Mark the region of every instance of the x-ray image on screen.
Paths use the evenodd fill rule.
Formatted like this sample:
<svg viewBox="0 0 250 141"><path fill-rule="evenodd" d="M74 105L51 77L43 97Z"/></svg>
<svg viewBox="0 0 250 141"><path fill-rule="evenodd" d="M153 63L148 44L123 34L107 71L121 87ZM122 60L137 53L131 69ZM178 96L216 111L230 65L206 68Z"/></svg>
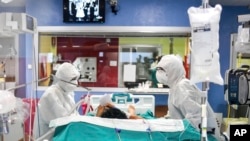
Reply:
<svg viewBox="0 0 250 141"><path fill-rule="evenodd" d="M63 20L64 22L79 23L85 23L85 22L89 23L93 22L100 23L104 23L105 19L105 0L64 0L63 5Z"/></svg>

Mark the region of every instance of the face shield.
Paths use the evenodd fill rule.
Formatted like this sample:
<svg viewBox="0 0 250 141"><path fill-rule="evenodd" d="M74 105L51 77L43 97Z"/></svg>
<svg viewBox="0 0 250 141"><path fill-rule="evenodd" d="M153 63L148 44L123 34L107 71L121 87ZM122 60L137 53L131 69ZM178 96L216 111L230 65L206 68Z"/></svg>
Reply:
<svg viewBox="0 0 250 141"><path fill-rule="evenodd" d="M80 74L78 70L77 70L75 66L69 63L63 63L58 69L56 73L56 78L60 80L57 82L62 89L67 92L70 92L75 90L78 84L78 80L80 76Z"/></svg>
<svg viewBox="0 0 250 141"><path fill-rule="evenodd" d="M157 67L156 77L159 82L170 87L172 87L178 81L184 77L185 77L185 71L182 60L180 56L172 55L166 55L162 57L160 61L157 65L156 67Z"/></svg>

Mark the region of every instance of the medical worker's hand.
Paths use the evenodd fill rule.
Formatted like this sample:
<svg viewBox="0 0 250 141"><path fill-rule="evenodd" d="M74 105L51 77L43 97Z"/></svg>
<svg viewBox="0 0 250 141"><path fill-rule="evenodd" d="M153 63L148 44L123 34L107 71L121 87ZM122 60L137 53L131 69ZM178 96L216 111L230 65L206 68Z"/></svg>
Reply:
<svg viewBox="0 0 250 141"><path fill-rule="evenodd" d="M170 117L169 110L166 115L164 115L165 120L166 119L169 119Z"/></svg>

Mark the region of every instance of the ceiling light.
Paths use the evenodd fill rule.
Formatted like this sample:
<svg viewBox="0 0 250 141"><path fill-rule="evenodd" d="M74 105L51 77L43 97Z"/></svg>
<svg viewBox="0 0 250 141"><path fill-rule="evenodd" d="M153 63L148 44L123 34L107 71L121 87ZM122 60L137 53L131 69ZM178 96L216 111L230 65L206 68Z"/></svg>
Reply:
<svg viewBox="0 0 250 141"><path fill-rule="evenodd" d="M1 2L6 3L8 3L12 1L13 0L1 0Z"/></svg>

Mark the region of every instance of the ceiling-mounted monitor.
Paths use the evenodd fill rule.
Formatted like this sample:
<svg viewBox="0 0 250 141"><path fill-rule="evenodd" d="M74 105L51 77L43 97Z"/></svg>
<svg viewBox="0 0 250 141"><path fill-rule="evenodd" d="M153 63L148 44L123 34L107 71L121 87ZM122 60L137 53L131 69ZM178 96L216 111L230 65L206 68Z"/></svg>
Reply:
<svg viewBox="0 0 250 141"><path fill-rule="evenodd" d="M105 21L105 0L63 0L63 22L68 23L104 23Z"/></svg>
<svg viewBox="0 0 250 141"><path fill-rule="evenodd" d="M34 33L35 29L36 31L37 22L35 18L31 16L26 14L27 13L13 13L13 21L17 21L18 23L18 29L23 32Z"/></svg>
<svg viewBox="0 0 250 141"><path fill-rule="evenodd" d="M28 15L25 13L20 13L2 12L4 13L0 13L0 36L11 36L22 33L33 33L36 31L37 23L36 18L32 17L33 16Z"/></svg>

